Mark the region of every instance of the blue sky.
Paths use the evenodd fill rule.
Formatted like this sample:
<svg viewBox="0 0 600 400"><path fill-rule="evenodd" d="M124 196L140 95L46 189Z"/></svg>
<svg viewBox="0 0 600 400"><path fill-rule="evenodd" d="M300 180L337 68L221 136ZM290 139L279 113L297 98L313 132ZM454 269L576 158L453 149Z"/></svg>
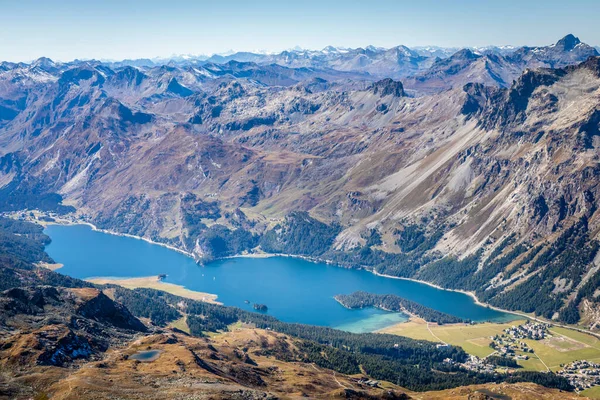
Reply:
<svg viewBox="0 0 600 400"><path fill-rule="evenodd" d="M174 54L212 54L231 50L281 50L299 45L304 48L319 49L327 45L356 47L370 45L389 47L397 45L481 46L490 44L543 45L552 43L567 33L573 33L587 43L600 46L600 0L426 0L410 1L394 0L330 1L326 0L258 1L149 0L145 1L119 0L60 0L24 0L14 1L0 0L0 60L25 61L45 56L64 61L81 58L116 59L167 56Z"/></svg>

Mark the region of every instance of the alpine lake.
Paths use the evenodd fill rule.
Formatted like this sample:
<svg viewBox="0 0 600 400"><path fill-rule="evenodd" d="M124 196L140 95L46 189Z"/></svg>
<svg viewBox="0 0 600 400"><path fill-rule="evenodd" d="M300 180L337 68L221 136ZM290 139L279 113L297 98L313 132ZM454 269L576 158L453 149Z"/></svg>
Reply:
<svg viewBox="0 0 600 400"><path fill-rule="evenodd" d="M227 306L233 306L253 312L253 303L268 305L267 313L283 321L332 327L353 332L370 332L408 320L408 316L402 313L388 312L373 308L350 310L339 304L333 297L338 294L349 294L358 290L380 294L395 294L439 311L474 321L504 322L520 318L512 314L505 313L477 304L473 298L463 293L441 289L419 282L378 276L368 271L344 268L323 263L308 261L300 258L280 256L268 257L238 257L216 261L203 266L198 265L191 257L172 249L135 238L115 235L94 230L89 225L49 225L44 231L53 240L46 248L47 253L58 263L64 264L57 272L80 279L103 278L129 278L165 275L164 282L180 285L191 290L218 295L217 300Z"/></svg>

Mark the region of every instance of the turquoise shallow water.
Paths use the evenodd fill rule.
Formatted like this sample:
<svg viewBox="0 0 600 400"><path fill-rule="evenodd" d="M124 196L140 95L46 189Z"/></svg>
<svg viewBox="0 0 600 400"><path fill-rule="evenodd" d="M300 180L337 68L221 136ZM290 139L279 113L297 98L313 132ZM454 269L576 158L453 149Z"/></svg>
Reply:
<svg viewBox="0 0 600 400"><path fill-rule="evenodd" d="M408 320L408 316L402 313L397 313L379 312L370 316L364 317L361 319L335 326L335 328L346 331L357 333L363 333L376 331L383 328L394 325L398 323L405 322Z"/></svg>
<svg viewBox="0 0 600 400"><path fill-rule="evenodd" d="M190 289L216 294L225 305L234 306L251 311L253 302L268 305L268 313L283 321L335 327L356 332L371 331L405 320L406 316L370 308L361 310L348 310L336 302L333 297L337 294L346 294L359 290L382 294L396 294L440 311L476 321L506 321L516 319L514 315L500 312L475 304L474 300L465 294L438 289L418 282L380 277L366 271L349 269L287 257L255 258L236 258L218 261L200 267L190 258L176 251L141 240L98 232L85 225L68 226L52 225L44 230L53 240L45 249L55 261L65 265L57 272L83 279L93 277L137 277L167 274L165 281L182 285Z"/></svg>

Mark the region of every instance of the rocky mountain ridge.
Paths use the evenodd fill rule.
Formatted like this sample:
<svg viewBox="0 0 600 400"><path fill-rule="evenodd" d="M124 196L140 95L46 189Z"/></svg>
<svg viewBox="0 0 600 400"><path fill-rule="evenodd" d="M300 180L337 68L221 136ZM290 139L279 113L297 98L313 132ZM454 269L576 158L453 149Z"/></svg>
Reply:
<svg viewBox="0 0 600 400"><path fill-rule="evenodd" d="M106 62L112 67L121 67L127 65L142 67L151 67L157 65L169 64L175 66L213 64L225 64L232 61L262 65L274 64L294 68L306 68L329 69L340 71L359 71L370 74L376 78L389 77L395 79L401 79L427 69L433 64L464 50L480 55L486 55L510 58L513 62L528 63L527 67L561 67L598 54L593 47L582 43L575 35L569 34L553 45L536 47L518 46L492 46L457 48L446 48L435 46L408 47L403 45L387 48L372 46L353 48L328 46L320 50L312 50L297 48L285 50L279 53L251 52L233 52L208 56L195 56L189 55L164 59L150 60L127 60L115 62Z"/></svg>
<svg viewBox="0 0 600 400"><path fill-rule="evenodd" d="M598 200L598 112L600 79L597 56L571 66L520 70L533 62L555 67L587 55L590 49L569 35L552 47L520 50L508 55L482 55L466 50L433 64L428 73L405 79L407 84L423 83L417 97L399 80L366 78L362 70L341 73L333 69L294 68L233 61L199 66L117 67L89 61L61 67L44 58L30 65L5 65L0 77L0 168L0 211L37 208L55 212L73 212L73 218L89 221L103 228L145 237L177 246L204 260L258 250L323 258L348 266L369 268L382 273L423 279L447 287L470 290L494 305L526 311L570 322L589 319L580 310L583 303L591 316L595 297L592 287L597 278Z"/></svg>

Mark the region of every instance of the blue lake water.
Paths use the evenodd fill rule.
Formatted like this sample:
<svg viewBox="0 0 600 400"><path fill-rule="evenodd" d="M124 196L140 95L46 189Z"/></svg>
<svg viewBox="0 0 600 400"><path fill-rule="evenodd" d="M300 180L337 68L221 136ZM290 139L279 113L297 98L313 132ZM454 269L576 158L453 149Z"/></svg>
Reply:
<svg viewBox="0 0 600 400"><path fill-rule="evenodd" d="M464 294L435 288L418 282L377 276L367 271L348 269L289 257L253 258L235 258L213 262L205 266L199 266L190 257L170 249L133 238L118 236L96 231L85 225L68 226L50 225L44 231L52 240L45 250L55 261L64 265L58 272L74 277L84 279L94 277L140 277L167 274L165 281L185 286L189 289L216 294L222 303L251 311L253 302L268 305L267 313L283 321L335 327L356 332L372 331L407 319L402 313L390 313L376 309L348 310L334 300L335 294L347 294L359 290L382 294L395 294L443 312L477 321L505 321L517 319L515 315L499 312L476 304L472 298Z"/></svg>
<svg viewBox="0 0 600 400"><path fill-rule="evenodd" d="M148 350L146 351L140 351L136 353L129 357L131 359L146 362L151 362L156 360L160 356L161 352L160 350Z"/></svg>

